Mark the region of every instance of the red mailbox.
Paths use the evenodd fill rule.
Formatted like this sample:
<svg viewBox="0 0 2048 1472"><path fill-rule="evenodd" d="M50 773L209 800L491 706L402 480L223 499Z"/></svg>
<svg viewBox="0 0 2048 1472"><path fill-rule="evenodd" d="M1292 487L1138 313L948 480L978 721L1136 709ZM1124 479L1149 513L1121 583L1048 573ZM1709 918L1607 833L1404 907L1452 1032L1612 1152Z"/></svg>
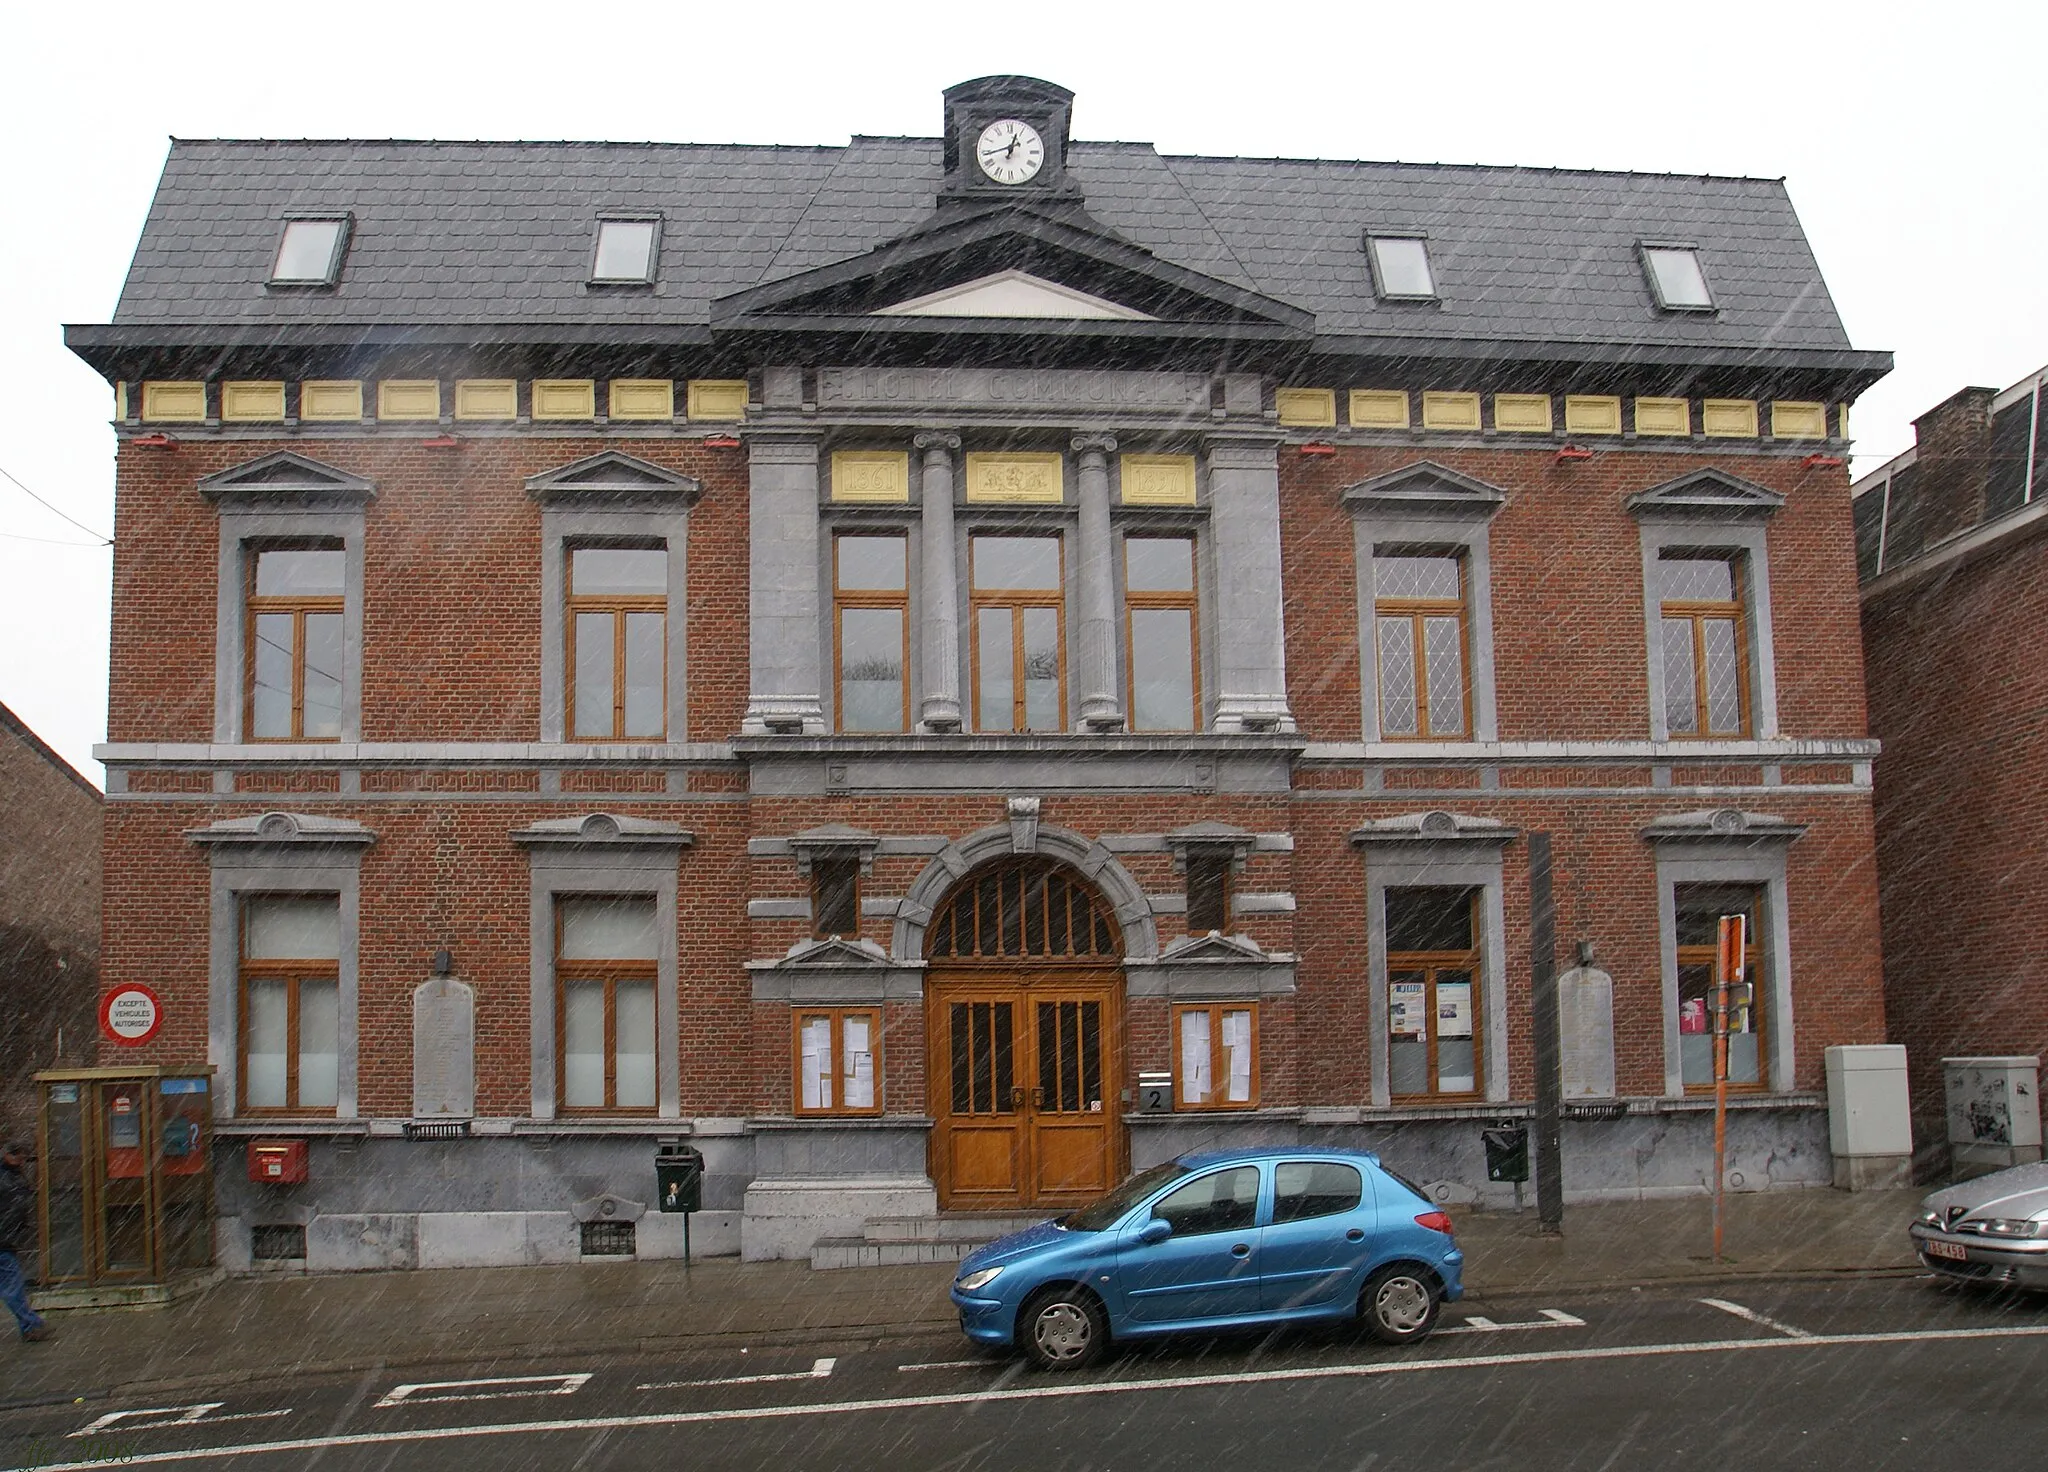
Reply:
<svg viewBox="0 0 2048 1472"><path fill-rule="evenodd" d="M309 1177L307 1141L301 1140L258 1140L250 1141L248 1149L248 1171L251 1182L275 1185L293 1185L306 1183Z"/></svg>

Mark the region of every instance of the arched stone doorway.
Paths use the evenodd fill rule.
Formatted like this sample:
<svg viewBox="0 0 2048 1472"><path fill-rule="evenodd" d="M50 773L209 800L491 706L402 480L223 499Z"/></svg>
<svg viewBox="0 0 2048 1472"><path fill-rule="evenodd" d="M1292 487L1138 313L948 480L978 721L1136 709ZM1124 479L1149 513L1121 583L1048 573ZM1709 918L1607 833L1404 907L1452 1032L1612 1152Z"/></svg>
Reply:
<svg viewBox="0 0 2048 1472"><path fill-rule="evenodd" d="M1103 1193L1122 1176L1124 1150L1119 1103L1123 1073L1122 936L1114 914L1099 891L1075 870L1039 855L992 862L967 874L935 908L927 932L928 1105L933 1118L931 1172L943 1207L959 1210L1050 1208L1081 1204Z"/></svg>

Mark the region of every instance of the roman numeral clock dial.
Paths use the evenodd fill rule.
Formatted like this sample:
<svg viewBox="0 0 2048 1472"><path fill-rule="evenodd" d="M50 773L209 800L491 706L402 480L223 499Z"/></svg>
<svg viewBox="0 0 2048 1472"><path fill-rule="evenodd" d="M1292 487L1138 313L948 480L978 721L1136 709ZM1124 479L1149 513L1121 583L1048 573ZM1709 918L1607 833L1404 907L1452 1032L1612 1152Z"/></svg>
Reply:
<svg viewBox="0 0 2048 1472"><path fill-rule="evenodd" d="M990 124L981 131L976 147L977 161L984 174L994 182L1008 185L1026 182L1038 173L1044 162L1044 144L1037 131L1024 121L1003 118Z"/></svg>

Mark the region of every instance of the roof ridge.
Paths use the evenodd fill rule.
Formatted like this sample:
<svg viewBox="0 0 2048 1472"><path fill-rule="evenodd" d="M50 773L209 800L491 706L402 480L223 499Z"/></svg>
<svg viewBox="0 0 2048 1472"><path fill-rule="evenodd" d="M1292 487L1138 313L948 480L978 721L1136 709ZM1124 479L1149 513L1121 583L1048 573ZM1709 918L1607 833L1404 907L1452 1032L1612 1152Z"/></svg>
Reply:
<svg viewBox="0 0 2048 1472"><path fill-rule="evenodd" d="M33 752L98 800L104 796L101 790L53 749L9 708L0 701L0 727L11 731L23 740Z"/></svg>
<svg viewBox="0 0 2048 1472"><path fill-rule="evenodd" d="M1349 168L1396 168L1456 172L1514 173L1622 178L1785 184L1788 176L1765 176L1514 164L1463 163L1392 160L1319 158L1281 155L1243 155L1161 154L1161 158L1199 163L1301 164Z"/></svg>

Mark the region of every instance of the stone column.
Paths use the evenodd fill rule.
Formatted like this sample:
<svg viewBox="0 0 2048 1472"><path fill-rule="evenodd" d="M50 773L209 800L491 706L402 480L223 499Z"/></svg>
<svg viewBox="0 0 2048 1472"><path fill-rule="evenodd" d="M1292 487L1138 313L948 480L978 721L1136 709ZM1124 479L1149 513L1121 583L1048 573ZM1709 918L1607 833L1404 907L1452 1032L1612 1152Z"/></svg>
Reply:
<svg viewBox="0 0 2048 1472"><path fill-rule="evenodd" d="M1210 436L1206 443L1211 505L1211 537L1216 569L1215 641L1218 690L1213 727L1217 731L1291 731L1296 728L1288 705L1284 664L1284 592L1282 584L1277 438L1256 434Z"/></svg>
<svg viewBox="0 0 2048 1472"><path fill-rule="evenodd" d="M918 724L926 731L958 731L963 724L960 688L960 634L954 520L954 458L962 443L958 434L924 433L914 439L920 455L922 598L921 624L923 685Z"/></svg>
<svg viewBox="0 0 2048 1472"><path fill-rule="evenodd" d="M1107 435L1082 435L1072 438L1071 447L1076 454L1079 516L1076 554L1078 609L1078 725L1085 730L1114 730L1125 724L1117 677L1115 600L1112 567L1114 551L1110 525L1108 455L1117 449L1117 440Z"/></svg>
<svg viewBox="0 0 2048 1472"><path fill-rule="evenodd" d="M747 436L750 478L750 699L741 734L820 734L825 730L821 700L819 554L819 439L811 434L758 433Z"/></svg>

